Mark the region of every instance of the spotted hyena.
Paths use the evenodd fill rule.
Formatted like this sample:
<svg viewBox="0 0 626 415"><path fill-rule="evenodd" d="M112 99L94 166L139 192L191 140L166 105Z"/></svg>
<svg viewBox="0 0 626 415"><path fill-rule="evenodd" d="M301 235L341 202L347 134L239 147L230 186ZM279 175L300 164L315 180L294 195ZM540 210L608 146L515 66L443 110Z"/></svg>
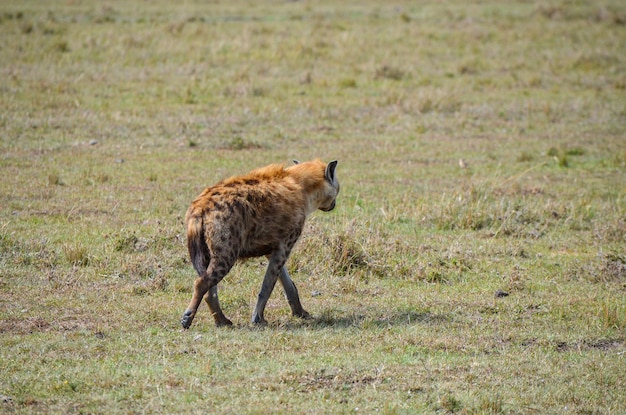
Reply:
<svg viewBox="0 0 626 415"><path fill-rule="evenodd" d="M205 189L192 203L186 214L187 240L191 261L198 275L195 281L193 296L181 320L183 328L189 328L203 298L207 303L217 326L233 324L222 312L219 304L217 286L238 259L266 256L270 259L252 317L253 324L265 324L264 309L277 280L281 281L293 315L304 318L309 316L300 303L298 292L285 267L285 263L302 230L307 216L316 210L330 211L335 207L336 199L340 187L335 174L337 160L326 164L318 159L286 167L280 163L261 168L242 176L231 177Z"/></svg>

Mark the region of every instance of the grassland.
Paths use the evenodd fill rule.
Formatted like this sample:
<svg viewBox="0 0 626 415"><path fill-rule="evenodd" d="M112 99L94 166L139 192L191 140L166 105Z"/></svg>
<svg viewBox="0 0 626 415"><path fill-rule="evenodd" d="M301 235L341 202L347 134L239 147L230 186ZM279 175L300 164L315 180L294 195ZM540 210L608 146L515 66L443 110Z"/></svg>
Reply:
<svg viewBox="0 0 626 415"><path fill-rule="evenodd" d="M619 1L396 2L110 1L73 0L61 2L7 0L0 8L0 413L118 414L161 413L537 413L626 414L626 7ZM278 289L267 307L268 328L248 326L265 264L259 260L239 264L220 286L225 312L237 325L231 329L216 329L205 306L189 331L181 331L178 320L190 297L194 274L185 250L182 218L189 203L206 185L261 164L311 158L338 159L342 190L336 211L312 217L288 265L313 320L295 320Z"/></svg>

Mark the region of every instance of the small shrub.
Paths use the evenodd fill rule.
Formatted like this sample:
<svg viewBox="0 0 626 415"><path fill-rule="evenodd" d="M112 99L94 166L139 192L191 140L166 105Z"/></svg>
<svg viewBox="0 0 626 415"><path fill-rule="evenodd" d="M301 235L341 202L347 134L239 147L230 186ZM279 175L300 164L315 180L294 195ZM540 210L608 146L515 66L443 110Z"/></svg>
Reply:
<svg viewBox="0 0 626 415"><path fill-rule="evenodd" d="M224 147L225 149L238 151L241 150L259 149L263 147L263 146L257 143L250 141L245 140L240 136L236 136L227 143Z"/></svg>
<svg viewBox="0 0 626 415"><path fill-rule="evenodd" d="M87 266L89 263L89 257L88 252L86 248L81 246L75 247L65 246L63 250L66 259L71 265L76 266Z"/></svg>
<svg viewBox="0 0 626 415"><path fill-rule="evenodd" d="M340 87L345 88L356 88L357 86L356 80L355 80L351 78L347 78L349 79L344 79L340 81Z"/></svg>
<svg viewBox="0 0 626 415"><path fill-rule="evenodd" d="M558 156L559 152L555 147L551 147L547 152L546 154L550 157L554 157Z"/></svg>
<svg viewBox="0 0 626 415"><path fill-rule="evenodd" d="M252 91L252 95L255 97L263 97L268 96L269 92L266 88L262 87L253 87Z"/></svg>
<svg viewBox="0 0 626 415"><path fill-rule="evenodd" d="M69 44L67 41L60 41L55 44L54 49L59 52L64 53L68 52L70 51Z"/></svg>
<svg viewBox="0 0 626 415"><path fill-rule="evenodd" d="M15 13L9 12L4 12L2 16L0 16L0 22L3 20L19 20L23 18L25 14L21 11L19 11Z"/></svg>
<svg viewBox="0 0 626 415"><path fill-rule="evenodd" d="M100 173L95 176L95 181L98 183L105 183L109 181L110 180L110 176L108 174L104 173Z"/></svg>
<svg viewBox="0 0 626 415"><path fill-rule="evenodd" d="M29 34L33 32L34 30L34 26L31 22L25 21L20 24L20 31L24 34Z"/></svg>
<svg viewBox="0 0 626 415"><path fill-rule="evenodd" d="M247 145L244 139L243 138L238 136L234 138L229 142L228 147L229 149L234 150L240 150L245 149Z"/></svg>
<svg viewBox="0 0 626 415"><path fill-rule="evenodd" d="M64 185L64 184L60 176L56 173L52 173L48 175L48 184L52 186L60 186Z"/></svg>
<svg viewBox="0 0 626 415"><path fill-rule="evenodd" d="M427 273L425 277L425 281L429 283L436 284L445 284L449 281L448 280L445 274L439 270L437 269L432 269L427 272Z"/></svg>
<svg viewBox="0 0 626 415"><path fill-rule="evenodd" d="M503 403L501 397L483 397L480 401L478 408L480 413L492 413L494 414L503 412Z"/></svg>
<svg viewBox="0 0 626 415"><path fill-rule="evenodd" d="M187 104L195 104L198 102L194 93L194 92L191 88L187 88L185 95L184 102Z"/></svg>
<svg viewBox="0 0 626 415"><path fill-rule="evenodd" d="M378 79L382 78L394 80L398 81L404 78L405 74L403 71L398 68L386 65L384 65L377 69L375 77Z"/></svg>
<svg viewBox="0 0 626 415"><path fill-rule="evenodd" d="M312 76L310 71L308 71L302 75L300 79L300 84L307 85L312 83Z"/></svg>
<svg viewBox="0 0 626 415"><path fill-rule="evenodd" d="M551 5L541 4L536 8L535 13L539 14L545 18L552 20L558 20L563 18L564 12L562 5Z"/></svg>
<svg viewBox="0 0 626 415"><path fill-rule="evenodd" d="M517 157L517 161L520 162L529 162L533 160L534 159L533 155L529 153L524 151Z"/></svg>
<svg viewBox="0 0 626 415"><path fill-rule="evenodd" d="M623 307L620 307L616 304L605 303L601 306L603 307L599 311L599 318L602 324L605 329L616 329L620 330L626 327L626 313Z"/></svg>
<svg viewBox="0 0 626 415"><path fill-rule="evenodd" d="M426 97L419 102L418 106L418 110L420 113L425 114L431 112L435 109L435 105L432 99L427 97Z"/></svg>
<svg viewBox="0 0 626 415"><path fill-rule="evenodd" d="M605 255L601 255L601 262L599 268L600 275L602 276L601 280L606 281L618 281L626 279L626 254L620 254L610 253Z"/></svg>
<svg viewBox="0 0 626 415"><path fill-rule="evenodd" d="M118 252L134 252L137 244L139 240L136 235L132 234L127 236L123 236L117 239L116 244L115 242L114 250Z"/></svg>
<svg viewBox="0 0 626 415"><path fill-rule="evenodd" d="M351 270L361 268L366 268L368 264L366 253L351 235L344 233L338 235L333 239L330 242L331 253L333 254L333 264L336 274L343 275L348 274Z"/></svg>
<svg viewBox="0 0 626 415"><path fill-rule="evenodd" d="M439 403L444 410L450 413L455 413L462 409L462 405L460 401L450 394L448 393L443 396L439 399Z"/></svg>
<svg viewBox="0 0 626 415"><path fill-rule="evenodd" d="M574 147L576 148L567 149L564 153L568 156L580 156L585 154L585 150L579 147Z"/></svg>

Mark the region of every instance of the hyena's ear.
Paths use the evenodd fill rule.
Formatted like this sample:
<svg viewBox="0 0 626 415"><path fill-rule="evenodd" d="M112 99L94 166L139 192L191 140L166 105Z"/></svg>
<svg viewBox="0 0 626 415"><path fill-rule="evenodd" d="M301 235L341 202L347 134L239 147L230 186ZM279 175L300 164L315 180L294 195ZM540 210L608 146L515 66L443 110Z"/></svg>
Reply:
<svg viewBox="0 0 626 415"><path fill-rule="evenodd" d="M295 159L292 160L295 165L300 164L300 161Z"/></svg>
<svg viewBox="0 0 626 415"><path fill-rule="evenodd" d="M337 160L336 160L329 162L326 168L325 173L325 177L328 181L334 185L336 182L335 170L337 165Z"/></svg>

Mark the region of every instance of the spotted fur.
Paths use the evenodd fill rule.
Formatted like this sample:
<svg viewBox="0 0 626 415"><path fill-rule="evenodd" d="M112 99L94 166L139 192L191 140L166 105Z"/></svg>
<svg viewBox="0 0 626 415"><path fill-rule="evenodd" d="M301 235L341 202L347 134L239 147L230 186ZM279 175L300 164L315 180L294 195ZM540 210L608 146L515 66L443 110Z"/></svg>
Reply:
<svg viewBox="0 0 626 415"><path fill-rule="evenodd" d="M265 256L270 259L252 318L254 324L265 324L263 315L266 304L277 280L281 281L293 315L305 318L309 316L300 303L298 292L285 267L285 263L302 230L307 216L316 210L329 211L334 208L339 186L335 173L337 162L324 163L320 159L296 164L287 168L281 164L274 164L252 171L246 175L232 177L207 188L193 201L186 214L187 238L188 248L192 264L198 275L194 285L193 296L181 320L183 328L189 328L202 300L206 301L217 325L232 325L231 321L224 315L219 304L217 285L226 275L238 259Z"/></svg>

